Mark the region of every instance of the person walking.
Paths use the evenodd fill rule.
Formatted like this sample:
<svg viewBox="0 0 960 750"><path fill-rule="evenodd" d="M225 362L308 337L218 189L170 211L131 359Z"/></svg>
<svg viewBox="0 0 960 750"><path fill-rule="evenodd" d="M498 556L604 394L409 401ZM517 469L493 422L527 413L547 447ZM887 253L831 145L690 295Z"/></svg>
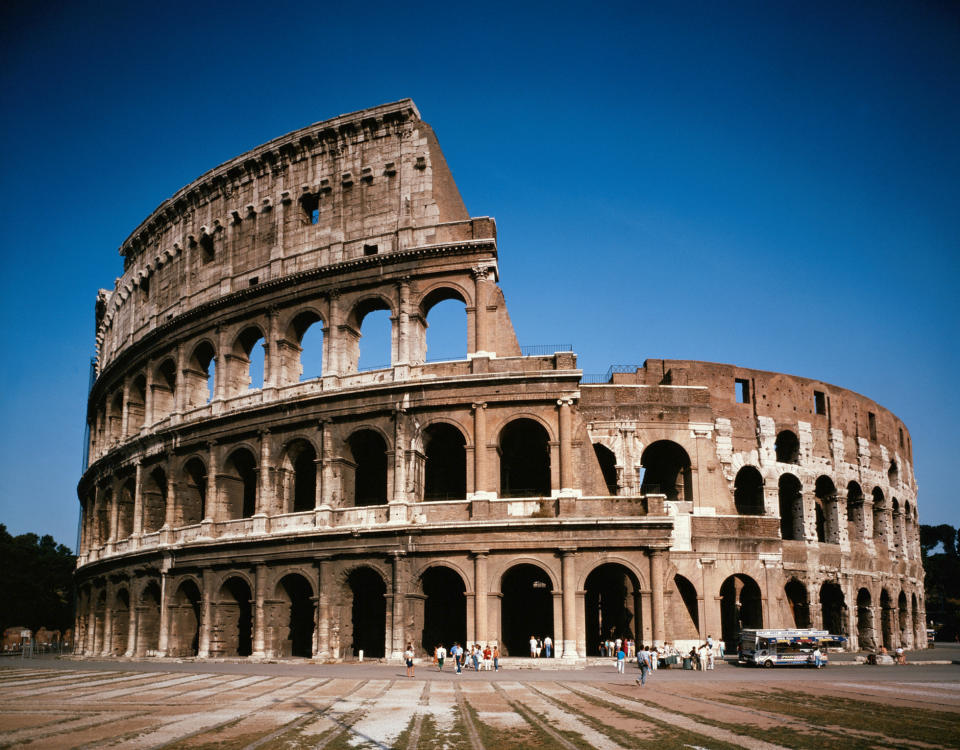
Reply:
<svg viewBox="0 0 960 750"><path fill-rule="evenodd" d="M636 683L642 687L644 686L650 669L650 660L646 645L641 645L639 652L638 650L637 660L640 671L640 677L636 679Z"/></svg>
<svg viewBox="0 0 960 750"><path fill-rule="evenodd" d="M477 672L479 671L479 660L481 651L479 644L474 644L471 650L471 657L473 665L474 671Z"/></svg>
<svg viewBox="0 0 960 750"><path fill-rule="evenodd" d="M455 661L455 670L457 674L461 674L462 670L462 655L463 651L458 642L455 642L451 649L451 653Z"/></svg>
<svg viewBox="0 0 960 750"><path fill-rule="evenodd" d="M551 638L548 634L544 639L543 644L544 642L545 656L547 658L552 658L552 649L553 643Z"/></svg>
<svg viewBox="0 0 960 750"><path fill-rule="evenodd" d="M616 667L619 674L624 674L625 661L626 655L622 647L617 650L616 657Z"/></svg>
<svg viewBox="0 0 960 750"><path fill-rule="evenodd" d="M438 665L438 671L442 671L444 663L447 653L445 648L442 643L437 646L436 653L436 661Z"/></svg>
<svg viewBox="0 0 960 750"><path fill-rule="evenodd" d="M499 667L500 653L498 645L493 646L493 659L494 671L497 672L499 671Z"/></svg>
<svg viewBox="0 0 960 750"><path fill-rule="evenodd" d="M822 653L819 647L820 646L816 646L813 652L813 656L815 668L820 669L822 666Z"/></svg>
<svg viewBox="0 0 960 750"><path fill-rule="evenodd" d="M404 656L406 667L406 677L414 677L414 653L412 644L408 644L406 651L404 652Z"/></svg>
<svg viewBox="0 0 960 750"><path fill-rule="evenodd" d="M490 672L492 665L492 652L491 648L488 643L484 648L482 654L482 668Z"/></svg>
<svg viewBox="0 0 960 750"><path fill-rule="evenodd" d="M536 658L537 654L537 640L535 636L531 635L529 643L530 650L530 654L531 658Z"/></svg>
<svg viewBox="0 0 960 750"><path fill-rule="evenodd" d="M706 649L706 661L707 659L706 669L710 670L714 670L714 646L708 641Z"/></svg>

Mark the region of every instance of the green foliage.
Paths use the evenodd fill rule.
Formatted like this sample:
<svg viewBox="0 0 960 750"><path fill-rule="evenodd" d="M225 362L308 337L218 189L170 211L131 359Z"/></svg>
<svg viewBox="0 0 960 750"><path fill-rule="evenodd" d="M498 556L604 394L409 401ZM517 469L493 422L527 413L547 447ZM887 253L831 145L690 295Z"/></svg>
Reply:
<svg viewBox="0 0 960 750"><path fill-rule="evenodd" d="M73 626L73 574L76 558L66 546L57 544L51 535L38 536L30 533L14 537L8 533L5 525L0 524L0 632L10 626L23 626L35 631L41 627L64 630Z"/></svg>
<svg viewBox="0 0 960 750"><path fill-rule="evenodd" d="M958 554L958 542L960 530L945 524L935 526L920 525L921 548L925 573L926 611L928 620L933 622L937 640L953 640L960 632L960 554ZM936 549L942 544L943 552L929 554Z"/></svg>

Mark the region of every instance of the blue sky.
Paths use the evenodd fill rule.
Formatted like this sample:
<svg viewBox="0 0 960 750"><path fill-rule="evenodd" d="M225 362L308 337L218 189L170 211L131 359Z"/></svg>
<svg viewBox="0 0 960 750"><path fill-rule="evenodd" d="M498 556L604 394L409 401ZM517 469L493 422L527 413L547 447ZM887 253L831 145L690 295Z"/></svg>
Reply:
<svg viewBox="0 0 960 750"><path fill-rule="evenodd" d="M118 245L165 198L213 166L272 138L313 122L409 96L435 129L471 215L493 215L498 221L502 285L521 343L573 343L586 373L656 357L704 359L815 377L866 394L899 415L912 431L922 522L956 524L954 426L960 423L957 286L960 263L960 5L944 2L610 3L346 4L28 3L9 4L0 41L3 165L0 175L0 293L6 347L0 370L2 419L0 519L12 532L37 531L74 545L88 361L94 350L94 295L123 271Z"/></svg>

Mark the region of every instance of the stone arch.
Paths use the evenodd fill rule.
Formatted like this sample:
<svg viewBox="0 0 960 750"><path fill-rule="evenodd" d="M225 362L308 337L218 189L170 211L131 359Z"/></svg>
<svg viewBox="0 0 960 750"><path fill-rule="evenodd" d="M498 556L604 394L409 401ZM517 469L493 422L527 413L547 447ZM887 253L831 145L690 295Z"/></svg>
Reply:
<svg viewBox="0 0 960 750"><path fill-rule="evenodd" d="M235 571L230 571L223 574L218 590L213 632L210 645L210 656L245 657L252 655L253 619L252 601L254 589L249 579L245 574Z"/></svg>
<svg viewBox="0 0 960 750"><path fill-rule="evenodd" d="M817 513L817 538L819 542L824 543L839 544L840 540L839 519L839 513L836 488L833 481L829 476L821 475L815 481L815 501Z"/></svg>
<svg viewBox="0 0 960 750"><path fill-rule="evenodd" d="M584 619L586 631L586 653L592 655L600 654L600 644L607 639L640 639L642 635L642 608L640 579L628 567L616 562L601 561L593 567L584 580Z"/></svg>
<svg viewBox="0 0 960 750"><path fill-rule="evenodd" d="M96 503L94 525L95 530L94 537L94 546L103 546L109 538L111 531L110 506L113 500L113 490L109 486L100 490Z"/></svg>
<svg viewBox="0 0 960 750"><path fill-rule="evenodd" d="M793 430L782 430L777 435L775 441L775 452L776 460L781 463L796 464L800 464L800 445L798 436Z"/></svg>
<svg viewBox="0 0 960 750"><path fill-rule="evenodd" d="M313 441L303 436L299 435L288 440L283 447L279 464L277 482L281 513L303 512L313 510L316 506L318 468L319 454Z"/></svg>
<svg viewBox="0 0 960 750"><path fill-rule="evenodd" d="M344 442L344 453L347 460L341 474L343 486L342 495L347 504L356 507L386 504L388 499L387 492L388 462L387 453L390 449L390 443L379 429L373 426L363 426L352 431Z"/></svg>
<svg viewBox="0 0 960 750"><path fill-rule="evenodd" d="M234 339L230 349L230 355L227 359L227 369L225 381L225 393L228 398L242 394L251 389L261 389L264 383L265 355L263 347L266 343L264 328L256 323L247 323L239 332ZM255 349L258 343L262 344L259 350Z"/></svg>
<svg viewBox="0 0 960 750"><path fill-rule="evenodd" d="M326 342L324 333L328 323L323 313L313 306L309 305L297 309L284 327L284 336L279 349L280 373L279 384L285 385L315 378L323 375L326 368L325 349ZM318 330L320 341L315 340Z"/></svg>
<svg viewBox="0 0 960 750"><path fill-rule="evenodd" d="M382 658L386 652L386 601L388 577L376 568L367 564L359 564L344 572L343 578L348 601L341 616L341 625L340 634L341 642L355 658L363 651L366 658Z"/></svg>
<svg viewBox="0 0 960 750"><path fill-rule="evenodd" d="M789 540L802 541L804 537L803 526L803 508L802 485L800 481L795 475L788 473L780 474L778 485L778 495L781 524L781 536L783 540Z"/></svg>
<svg viewBox="0 0 960 750"><path fill-rule="evenodd" d="M511 656L529 655L529 640L531 635L540 638L549 636L555 641L553 629L554 617L553 608L555 587L552 577L540 563L511 561L511 565L501 575L499 585L501 597L501 644L504 655Z"/></svg>
<svg viewBox="0 0 960 750"><path fill-rule="evenodd" d="M895 459L891 459L887 472L888 482L891 488L895 488L899 483L899 470L898 465Z"/></svg>
<svg viewBox="0 0 960 750"><path fill-rule="evenodd" d="M185 393L185 404L187 408L193 408L201 406L212 401L215 395L215 383L222 374L216 372L216 346L209 340L204 338L194 344L183 373Z"/></svg>
<svg viewBox="0 0 960 750"><path fill-rule="evenodd" d="M177 494L177 516L179 525L190 525L199 523L205 518L208 511L207 504L207 490L208 482L207 467L205 461L196 454L183 459L181 470L181 480Z"/></svg>
<svg viewBox="0 0 960 750"><path fill-rule="evenodd" d="M874 651L877 647L871 593L867 587L863 587L858 590L856 602L857 610L857 627L858 641L860 650Z"/></svg>
<svg viewBox="0 0 960 750"><path fill-rule="evenodd" d="M662 439L648 444L641 455L641 463L645 471L641 489L642 494L662 493L671 501L693 501L692 465L688 453L680 444L670 440Z"/></svg>
<svg viewBox="0 0 960 750"><path fill-rule="evenodd" d="M377 369L382 366L390 366L394 360L393 352L394 326L391 321L389 341L386 352L376 356L367 351L361 351L361 340L363 336L363 324L370 314L384 310L392 321L397 317L393 300L379 293L375 292L355 301L347 317L347 326L339 331L342 336L341 347L345 372L350 373L359 371L361 364L361 357L368 360L363 369Z"/></svg>
<svg viewBox="0 0 960 750"><path fill-rule="evenodd" d="M116 656L122 655L126 652L128 644L130 613L130 593L127 587L121 586L114 590L113 600L110 604L112 611L111 623L112 627L112 654Z"/></svg>
<svg viewBox="0 0 960 750"><path fill-rule="evenodd" d="M500 487L499 496L504 497L513 497L550 496L552 483L551 474L550 435L539 420L534 420L527 417L518 417L507 422L499 432L497 442L500 467Z"/></svg>
<svg viewBox="0 0 960 750"><path fill-rule="evenodd" d="M466 437L458 427L449 422L437 420L420 430L423 444L423 489L423 500L466 499Z"/></svg>
<svg viewBox="0 0 960 750"><path fill-rule="evenodd" d="M413 619L421 623L420 632L420 646L425 654L432 654L437 644L443 644L448 648L454 641L465 645L467 637L467 624L466 596L468 589L467 580L455 566L438 562L425 565L416 578L423 593L423 608L422 617L418 616Z"/></svg>
<svg viewBox="0 0 960 750"><path fill-rule="evenodd" d="M146 375L141 371L133 377L130 383L126 405L127 415L127 433L125 437L131 437L139 434L145 423L146 414L145 408L147 393Z"/></svg>
<svg viewBox="0 0 960 750"><path fill-rule="evenodd" d="M615 453L600 442L593 442L593 449L597 460L609 495L614 496L618 494L618 482L617 459Z"/></svg>
<svg viewBox="0 0 960 750"><path fill-rule="evenodd" d="M879 542L883 544L887 543L889 539L889 532L887 514L887 504L881 487L874 487L872 492L873 504L873 538L875 543Z"/></svg>
<svg viewBox="0 0 960 750"><path fill-rule="evenodd" d="M436 304L451 299L458 300L468 306L473 305L473 298L471 293L458 283L448 280L439 280L426 287L421 293L420 297L416 304L420 315L425 318Z"/></svg>
<svg viewBox="0 0 960 750"><path fill-rule="evenodd" d="M153 578L149 578L142 586L139 592L137 610L137 635L136 656L141 657L154 654L159 647L161 590L159 582Z"/></svg>
<svg viewBox="0 0 960 750"><path fill-rule="evenodd" d="M720 588L722 640L727 643L737 643L741 628L761 628L763 624L761 590L754 578L738 572L726 578Z"/></svg>
<svg viewBox="0 0 960 750"><path fill-rule="evenodd" d="M200 581L193 576L187 575L177 581L169 606L170 634L168 644L167 655L174 657L192 657L198 655L202 601L202 587Z"/></svg>
<svg viewBox="0 0 960 750"><path fill-rule="evenodd" d="M279 656L309 657L313 656L316 608L314 602L314 587L309 577L294 571L286 571L274 586L274 595L268 622L273 623L272 632L268 634L268 639L273 642L272 652Z"/></svg>
<svg viewBox="0 0 960 750"><path fill-rule="evenodd" d="M823 627L832 634L847 636L847 631L848 609L841 586L836 581L825 581L820 588L819 597Z"/></svg>
<svg viewBox="0 0 960 750"><path fill-rule="evenodd" d="M696 586L689 578L676 572L670 580L668 591L671 595L667 605L670 616L668 620L671 636L675 640L685 639L692 640L700 640L699 594Z"/></svg>
<svg viewBox="0 0 960 750"><path fill-rule="evenodd" d="M854 481L850 481L847 486L847 498L848 536L849 540L866 540L866 522L864 510L864 499L863 492L858 482Z"/></svg>
<svg viewBox="0 0 960 750"><path fill-rule="evenodd" d="M793 627L800 628L809 628L811 623L808 592L806 587L797 577L791 577L784 587L786 601L792 617Z"/></svg>
<svg viewBox="0 0 960 750"><path fill-rule="evenodd" d="M885 587L881 589L880 599L881 617L881 645L889 651L895 649L894 638L895 629L893 603L889 590Z"/></svg>
<svg viewBox="0 0 960 750"><path fill-rule="evenodd" d="M142 493L143 533L150 533L158 531L165 525L168 493L167 475L164 467L158 465L144 472Z"/></svg>
<svg viewBox="0 0 960 750"><path fill-rule="evenodd" d="M258 466L255 452L244 443L233 448L224 461L222 473L219 478L225 519L251 518L256 512L258 489Z"/></svg>
<svg viewBox="0 0 960 750"><path fill-rule="evenodd" d="M119 389L111 396L106 400L107 440L108 446L112 445L118 442L122 439L122 417L124 405L123 395L123 391Z"/></svg>
<svg viewBox="0 0 960 750"><path fill-rule="evenodd" d="M130 476L123 480L118 492L117 499L118 508L116 516L117 520L116 539L124 539L130 536L133 532L136 488L134 477Z"/></svg>
<svg viewBox="0 0 960 750"><path fill-rule="evenodd" d="M747 464L737 472L734 483L734 501L737 512L742 515L763 515L765 511L763 483L763 477L757 468Z"/></svg>
<svg viewBox="0 0 960 750"><path fill-rule="evenodd" d="M908 605L908 600L905 591L901 590L898 596L897 603L897 619L899 642L903 647L907 647L911 644Z"/></svg>
<svg viewBox="0 0 960 750"><path fill-rule="evenodd" d="M414 332L415 340L413 347L416 351L411 353L411 360L415 362L426 361L464 360L469 349L467 309L470 297L457 287L446 282L442 282L423 295L419 305L419 314ZM438 345L437 334L448 339ZM436 330L436 335L429 334L431 323ZM453 343L456 336L457 343Z"/></svg>
<svg viewBox="0 0 960 750"><path fill-rule="evenodd" d="M644 591L649 590L649 585L646 579L647 577L637 564L633 560L618 554L603 553L598 559L592 562L582 570L578 572L577 585L577 590L581 591L585 589L586 579L599 567L605 565L618 565L626 569L635 580L640 589ZM554 580L555 585L559 587L559 580Z"/></svg>
<svg viewBox="0 0 960 750"><path fill-rule="evenodd" d="M172 414L176 408L177 373L175 360L168 356L161 360L159 364L154 368L152 390L152 404L153 420L158 421Z"/></svg>

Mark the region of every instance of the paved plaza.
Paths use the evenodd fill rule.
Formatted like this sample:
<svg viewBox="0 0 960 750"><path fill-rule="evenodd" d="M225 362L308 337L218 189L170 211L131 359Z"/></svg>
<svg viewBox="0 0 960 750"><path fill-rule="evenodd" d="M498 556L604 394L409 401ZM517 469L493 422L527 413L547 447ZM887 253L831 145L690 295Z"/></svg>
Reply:
<svg viewBox="0 0 960 750"><path fill-rule="evenodd" d="M510 748L703 748L960 747L960 665L925 664L902 667L834 666L826 670L758 670L726 665L707 673L659 670L642 689L635 684L635 669L622 676L607 664L575 670L508 667L498 673L440 673L426 663L410 679L401 667L377 663L325 665L302 662L100 662L40 659L0 663L0 747L61 748L375 748L472 750Z"/></svg>

